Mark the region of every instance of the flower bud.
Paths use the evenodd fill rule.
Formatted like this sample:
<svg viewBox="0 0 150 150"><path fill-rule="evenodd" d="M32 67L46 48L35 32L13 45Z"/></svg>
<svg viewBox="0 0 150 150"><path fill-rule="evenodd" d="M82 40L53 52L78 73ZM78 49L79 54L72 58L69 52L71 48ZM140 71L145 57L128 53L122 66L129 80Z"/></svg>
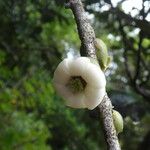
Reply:
<svg viewBox="0 0 150 150"><path fill-rule="evenodd" d="M109 65L109 64L111 60L111 58L108 54L107 47L103 41L101 39L97 38L95 40L96 53L98 60L99 63L102 70L105 71Z"/></svg>
<svg viewBox="0 0 150 150"><path fill-rule="evenodd" d="M117 134L121 133L123 130L123 119L121 115L118 111L114 110L113 110L112 114L113 112L113 120L114 124Z"/></svg>

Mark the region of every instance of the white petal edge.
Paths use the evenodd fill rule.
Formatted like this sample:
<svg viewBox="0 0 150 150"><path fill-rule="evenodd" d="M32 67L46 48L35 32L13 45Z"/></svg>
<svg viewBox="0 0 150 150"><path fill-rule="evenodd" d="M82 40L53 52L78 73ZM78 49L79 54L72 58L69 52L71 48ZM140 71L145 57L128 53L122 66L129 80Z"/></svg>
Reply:
<svg viewBox="0 0 150 150"><path fill-rule="evenodd" d="M82 77L83 77L83 78L87 83L88 85L94 87L98 88L102 88L106 86L106 81L104 73L102 71L99 66L95 65L96 64L89 63L86 67L86 69Z"/></svg>
<svg viewBox="0 0 150 150"><path fill-rule="evenodd" d="M58 66L55 71L54 74L53 82L55 83L56 82L57 83L66 84L67 82L70 78L69 70L71 62L72 62L72 59L64 59Z"/></svg>
<svg viewBox="0 0 150 150"><path fill-rule="evenodd" d="M86 97L84 102L87 108L91 110L98 106L101 102L103 98L106 93L106 89L104 88L97 89L95 88L87 87L85 90L85 95Z"/></svg>

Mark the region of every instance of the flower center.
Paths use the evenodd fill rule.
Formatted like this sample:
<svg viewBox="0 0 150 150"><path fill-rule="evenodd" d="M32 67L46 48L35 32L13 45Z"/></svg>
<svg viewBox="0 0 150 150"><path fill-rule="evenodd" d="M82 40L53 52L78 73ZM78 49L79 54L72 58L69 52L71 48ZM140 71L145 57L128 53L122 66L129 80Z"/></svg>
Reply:
<svg viewBox="0 0 150 150"><path fill-rule="evenodd" d="M69 80L67 84L65 85L73 92L71 93L76 93L83 92L87 84L85 80L80 76L72 76Z"/></svg>

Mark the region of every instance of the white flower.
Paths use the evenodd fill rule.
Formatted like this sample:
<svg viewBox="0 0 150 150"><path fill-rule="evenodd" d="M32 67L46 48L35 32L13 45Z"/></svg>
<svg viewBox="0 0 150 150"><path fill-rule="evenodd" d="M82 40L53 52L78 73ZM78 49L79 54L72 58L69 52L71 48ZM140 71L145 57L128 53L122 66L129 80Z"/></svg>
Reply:
<svg viewBox="0 0 150 150"><path fill-rule="evenodd" d="M86 57L79 57L75 59L71 59L67 58L65 59L59 64L54 73L54 79L53 79L56 90L65 100L66 105L75 108L87 108L92 110L93 109L100 104L104 96L106 91L105 92L106 80L104 74L98 65L91 63L90 59Z"/></svg>

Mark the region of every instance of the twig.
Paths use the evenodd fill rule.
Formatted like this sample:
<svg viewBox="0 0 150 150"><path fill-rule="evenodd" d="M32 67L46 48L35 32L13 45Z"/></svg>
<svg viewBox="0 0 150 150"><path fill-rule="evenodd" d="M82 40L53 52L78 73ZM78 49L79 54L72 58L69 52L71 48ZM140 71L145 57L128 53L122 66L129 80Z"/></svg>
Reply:
<svg viewBox="0 0 150 150"><path fill-rule="evenodd" d="M130 81L130 84L134 85L133 84L133 78L131 74L132 74L128 64L128 60L129 62L127 55L128 48L128 44L126 36L126 34L123 29L123 26L120 19L118 18L119 25L119 29L122 36L122 38L124 45L125 48L124 49L123 58L124 56L125 62L124 60L125 68L126 72L128 77Z"/></svg>
<svg viewBox="0 0 150 150"><path fill-rule="evenodd" d="M120 20L119 19L118 17L119 27L120 33L121 33L124 46L124 52L123 54L125 61L124 61L126 73L127 73L127 77L129 78L129 83L133 88L135 91L142 95L144 99L148 102L150 102L149 100L150 96L150 90L147 89L138 84L137 84L136 80L137 78L139 73L138 72L137 70L137 77L136 76L134 77L133 78L132 73L129 67L128 62L129 61L128 58L127 54L128 48L128 42L126 34L124 30L123 31L123 26ZM139 64L141 60L141 54L140 56L141 51L137 51L140 52L137 57L139 60L136 61L138 62L137 65L141 65ZM141 45L142 39L141 39L139 44ZM136 67L136 69L141 69L138 67ZM141 46L138 47L141 48ZM146 79L149 80L149 78Z"/></svg>
<svg viewBox="0 0 150 150"><path fill-rule="evenodd" d="M95 34L93 29L89 23L84 10L81 0L70 0L67 4L66 6L70 8L73 12L76 22L78 30L78 32L81 42L81 52L80 52L82 56L86 56L94 58L96 58L95 51L94 42L95 38Z"/></svg>
<svg viewBox="0 0 150 150"><path fill-rule="evenodd" d="M94 42L95 38L95 34L93 29L89 23L84 10L81 0L69 0L69 1L66 6L70 8L72 11L75 17L76 22L77 24L78 32L81 42L81 51L80 49L81 56L86 56L94 58L96 58ZM106 93L100 105L99 106L100 112L102 116L105 135L105 139L107 143L108 150L119 150L121 149L119 144L117 134L116 136L116 131L114 127L112 115L112 104L109 98Z"/></svg>
<svg viewBox="0 0 150 150"><path fill-rule="evenodd" d="M140 74L141 70L141 64L140 66L141 62L141 59L142 47L143 36L141 32L139 34L139 41L138 46L137 59L136 70L134 78L134 83L135 81L136 82ZM135 84L136 84L137 83L135 83Z"/></svg>
<svg viewBox="0 0 150 150"><path fill-rule="evenodd" d="M116 131L114 127L112 115L112 109L113 107L111 101L108 96L107 94L106 94L103 99L99 106L101 115L102 115L103 123L104 127L105 139L107 143L107 149L110 150L121 150L119 143L118 138L116 134Z"/></svg>

